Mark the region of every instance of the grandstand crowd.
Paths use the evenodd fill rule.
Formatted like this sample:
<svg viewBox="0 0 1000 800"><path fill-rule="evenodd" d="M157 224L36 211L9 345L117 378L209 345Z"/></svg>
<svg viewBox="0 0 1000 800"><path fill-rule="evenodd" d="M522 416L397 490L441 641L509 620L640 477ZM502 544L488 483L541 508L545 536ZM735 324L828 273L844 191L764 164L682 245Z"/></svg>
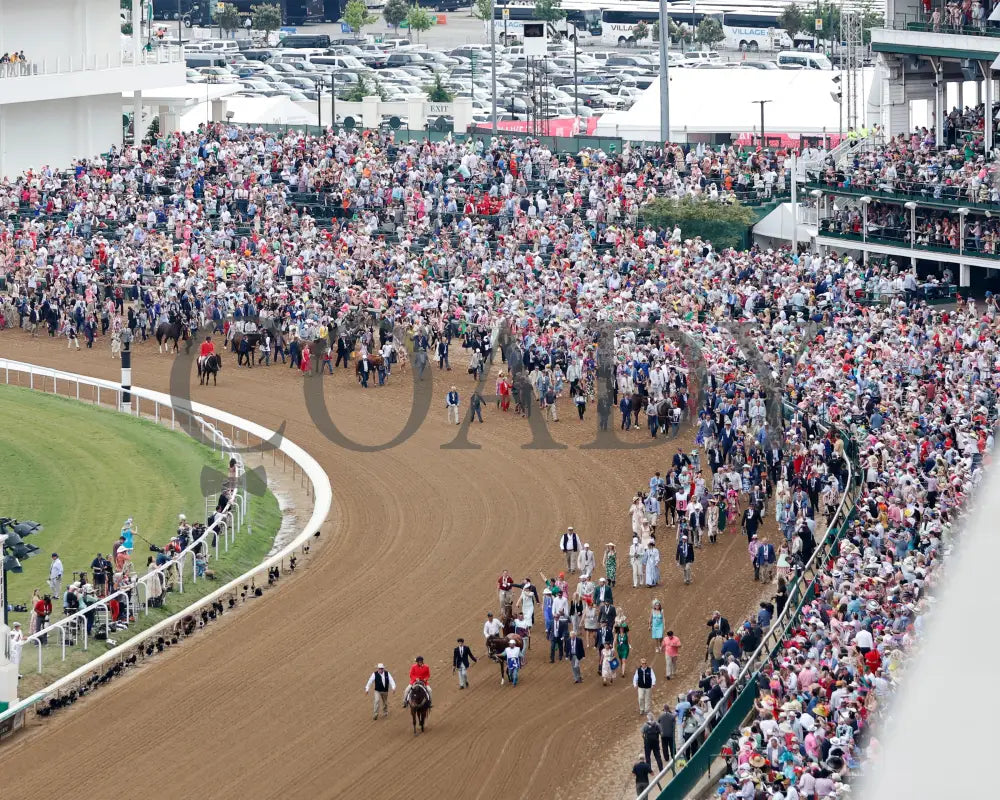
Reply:
<svg viewBox="0 0 1000 800"><path fill-rule="evenodd" d="M782 156L754 151L669 148L562 156L526 139L397 144L387 135L356 132L316 137L213 125L138 149L127 147L63 173L46 168L0 184L0 273L7 325L47 325L52 335L134 324L180 313L202 322L264 314L294 328L339 324L359 306L411 332L417 349L429 333L440 343L456 332L510 329L517 348L503 353L566 382L574 396L594 397L601 350L594 333L605 325L617 330L612 349L615 396L698 408L699 444L726 450L715 466L756 472L783 537L786 554L775 611L729 630L745 656L784 610L788 586L817 552L815 591L760 672L754 716L727 747L732 767L718 788L721 797L841 798L855 775L879 756L871 726L894 691L932 597L937 567L947 553L994 443L999 323L995 304L931 306L914 291L890 292L885 304L865 305L858 292L874 279L872 268L834 255L800 255L781 250L715 251L710 243L644 225L637 212L651 196L695 194L726 198L741 184L784 181ZM702 682L676 702L678 740L693 732L741 671L718 658ZM839 494L849 489L845 460L851 456L858 481L857 509L836 552L821 546ZM647 338L627 331L654 322L696 344L705 368L697 396L686 397L689 356L667 337ZM919 135L890 148L933 166L941 157ZM782 434L769 429L761 396L791 408ZM912 275L884 276L904 288Z"/></svg>

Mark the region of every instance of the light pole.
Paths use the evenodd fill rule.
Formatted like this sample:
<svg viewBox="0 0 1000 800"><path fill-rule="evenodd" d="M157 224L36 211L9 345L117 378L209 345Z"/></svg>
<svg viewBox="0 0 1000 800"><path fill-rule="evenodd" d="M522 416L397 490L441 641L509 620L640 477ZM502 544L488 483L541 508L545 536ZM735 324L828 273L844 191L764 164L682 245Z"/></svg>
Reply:
<svg viewBox="0 0 1000 800"><path fill-rule="evenodd" d="M659 67L660 89L660 139L665 145L670 139L669 94L668 50L669 20L667 8L667 0L659 0L659 43L660 63Z"/></svg>
<svg viewBox="0 0 1000 800"><path fill-rule="evenodd" d="M317 126L322 130L322 111L321 106L322 92L325 87L325 82L321 78L317 83ZM332 82L332 75L331 80Z"/></svg>
<svg viewBox="0 0 1000 800"><path fill-rule="evenodd" d="M495 137L498 133L497 114L496 66L495 12L496 6L495 0L492 1L490 12L491 67L492 75L491 79L492 85L492 96L491 100L492 116L492 131Z"/></svg>
<svg viewBox="0 0 1000 800"><path fill-rule="evenodd" d="M772 102L771 100L755 100L750 102L759 104L760 108L760 144L762 149L766 147L764 129L764 110L765 104Z"/></svg>
<svg viewBox="0 0 1000 800"><path fill-rule="evenodd" d="M334 74L331 73L330 79L331 99L331 127L334 133L336 133L336 122L337 118L336 113L336 90Z"/></svg>
<svg viewBox="0 0 1000 800"><path fill-rule="evenodd" d="M579 120L579 103L578 64L578 29L574 21L572 24L573 31L574 59L574 114Z"/></svg>

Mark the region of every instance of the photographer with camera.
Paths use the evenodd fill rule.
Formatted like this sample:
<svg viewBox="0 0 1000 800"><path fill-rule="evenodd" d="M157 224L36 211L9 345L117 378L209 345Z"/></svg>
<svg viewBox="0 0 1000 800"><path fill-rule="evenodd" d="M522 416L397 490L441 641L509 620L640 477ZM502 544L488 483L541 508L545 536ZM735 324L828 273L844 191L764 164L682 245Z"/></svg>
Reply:
<svg viewBox="0 0 1000 800"><path fill-rule="evenodd" d="M103 598L108 593L107 588L110 582L112 571L112 566L110 561L104 557L102 553L98 553L96 557L91 564L95 588L99 597Z"/></svg>

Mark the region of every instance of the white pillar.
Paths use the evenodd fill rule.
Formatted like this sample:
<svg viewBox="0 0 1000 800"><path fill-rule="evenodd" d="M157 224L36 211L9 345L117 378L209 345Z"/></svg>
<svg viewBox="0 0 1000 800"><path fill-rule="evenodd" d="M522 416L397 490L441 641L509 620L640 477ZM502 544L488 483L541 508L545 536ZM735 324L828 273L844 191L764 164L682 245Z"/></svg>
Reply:
<svg viewBox="0 0 1000 800"><path fill-rule="evenodd" d="M994 101L994 90L992 76L985 81L985 98L984 100L986 112L986 123L984 126L984 149L987 154L992 150L993 144L992 105Z"/></svg>
<svg viewBox="0 0 1000 800"><path fill-rule="evenodd" d="M380 102L380 96L367 96L363 98L362 105L362 127L370 129L374 129L378 128L380 121L380 115L379 110Z"/></svg>
<svg viewBox="0 0 1000 800"><path fill-rule="evenodd" d="M939 68L936 74L936 86L934 90L934 94L935 136L938 147L942 146L944 138L945 94L946 88L942 79L943 71Z"/></svg>
<svg viewBox="0 0 1000 800"><path fill-rule="evenodd" d="M454 132L459 133L465 133L472 122L473 107L471 98L461 97L456 97L453 103Z"/></svg>
<svg viewBox="0 0 1000 800"><path fill-rule="evenodd" d="M420 98L411 98L407 100L407 109L408 127L412 130L422 130L426 127L427 121L427 109L429 105L426 99L422 97Z"/></svg>
<svg viewBox="0 0 1000 800"><path fill-rule="evenodd" d="M145 132L142 125L142 95L141 90L135 90L133 96L133 128L134 132L133 141L137 146L140 142L142 137Z"/></svg>
<svg viewBox="0 0 1000 800"><path fill-rule="evenodd" d="M132 28L132 37L133 63L138 63L139 55L141 48L141 35L142 7L141 0L132 0L131 10Z"/></svg>
<svg viewBox="0 0 1000 800"><path fill-rule="evenodd" d="M959 276L959 287L966 287L970 286L971 280L970 273L971 271L969 265L965 264L960 264L959 267L960 271Z"/></svg>
<svg viewBox="0 0 1000 800"><path fill-rule="evenodd" d="M168 106L161 105L158 110L159 124L159 130L161 134L177 133L180 128L180 117L179 113Z"/></svg>
<svg viewBox="0 0 1000 800"><path fill-rule="evenodd" d="M227 102L225 98L211 100L211 116L213 122L226 122Z"/></svg>

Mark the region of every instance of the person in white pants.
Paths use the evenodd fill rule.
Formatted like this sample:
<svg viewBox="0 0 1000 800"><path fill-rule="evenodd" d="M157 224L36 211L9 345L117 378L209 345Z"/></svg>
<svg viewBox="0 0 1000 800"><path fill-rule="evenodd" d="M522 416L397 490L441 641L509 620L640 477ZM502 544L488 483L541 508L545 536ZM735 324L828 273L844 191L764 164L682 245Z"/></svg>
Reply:
<svg viewBox="0 0 1000 800"><path fill-rule="evenodd" d="M644 549L638 537L634 537L629 552L629 558L632 569L633 588L638 588L644 581L644 568L643 561Z"/></svg>
<svg viewBox="0 0 1000 800"><path fill-rule="evenodd" d="M448 416L448 423L460 424L459 409L459 395L455 386L453 385L447 394L446 399L446 404Z"/></svg>

